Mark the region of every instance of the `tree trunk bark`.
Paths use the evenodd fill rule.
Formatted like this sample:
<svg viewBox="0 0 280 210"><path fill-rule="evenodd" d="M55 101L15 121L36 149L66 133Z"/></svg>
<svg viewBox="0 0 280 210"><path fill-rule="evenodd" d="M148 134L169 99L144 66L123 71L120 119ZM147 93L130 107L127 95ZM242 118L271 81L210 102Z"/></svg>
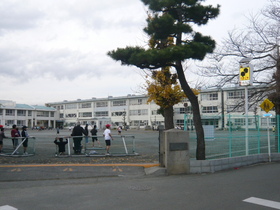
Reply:
<svg viewBox="0 0 280 210"><path fill-rule="evenodd" d="M181 86L184 92L188 98L192 106L193 112L193 119L196 132L197 140L196 159L199 160L205 160L205 146L204 131L202 125L200 113L198 100L196 95L193 92L188 84L186 80L181 62L177 61L179 62L176 62L176 69Z"/></svg>
<svg viewBox="0 0 280 210"><path fill-rule="evenodd" d="M165 128L166 130L171 129L175 128L174 127L173 116L173 107L167 107L169 108L165 108L164 111L164 116Z"/></svg>

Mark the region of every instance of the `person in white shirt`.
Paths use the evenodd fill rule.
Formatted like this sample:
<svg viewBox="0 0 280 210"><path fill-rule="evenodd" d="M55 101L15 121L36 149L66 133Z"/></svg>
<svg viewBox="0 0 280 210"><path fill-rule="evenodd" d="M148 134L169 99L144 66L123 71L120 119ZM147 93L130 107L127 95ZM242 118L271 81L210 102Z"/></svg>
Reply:
<svg viewBox="0 0 280 210"><path fill-rule="evenodd" d="M113 136L112 138L110 127L111 127L109 123L108 125L107 123L106 128L103 133L104 139L105 139L106 147L106 153L107 151L106 155L110 155L109 151L111 144L111 140L113 140Z"/></svg>

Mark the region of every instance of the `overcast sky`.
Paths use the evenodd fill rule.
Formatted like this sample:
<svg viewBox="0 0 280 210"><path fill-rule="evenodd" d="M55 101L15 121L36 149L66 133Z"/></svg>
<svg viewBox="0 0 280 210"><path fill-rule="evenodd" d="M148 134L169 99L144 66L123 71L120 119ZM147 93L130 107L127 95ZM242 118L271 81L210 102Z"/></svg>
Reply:
<svg viewBox="0 0 280 210"><path fill-rule="evenodd" d="M147 38L142 29L146 26L146 9L140 0L107 0L103 1L91 0L0 0L0 88L0 100L9 100L32 105L66 100L87 99L94 97L101 98L109 96L124 96L128 94L141 94L141 86L144 82L141 70L134 67L122 66L107 56L107 52L118 47L133 46L146 46ZM243 27L246 23L246 14L255 13L264 7L269 2L265 0L251 1L247 0L207 0L205 4L221 4L221 13L219 17L200 29L206 35L211 35L218 43L227 36L227 32L235 28Z"/></svg>

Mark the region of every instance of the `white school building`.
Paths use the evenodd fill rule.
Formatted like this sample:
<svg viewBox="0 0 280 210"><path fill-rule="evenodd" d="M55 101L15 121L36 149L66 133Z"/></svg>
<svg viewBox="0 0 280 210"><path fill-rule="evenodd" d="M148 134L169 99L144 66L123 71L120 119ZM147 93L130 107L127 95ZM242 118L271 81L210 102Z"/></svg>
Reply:
<svg viewBox="0 0 280 210"><path fill-rule="evenodd" d="M86 124L95 125L99 128L103 128L108 123L114 127L127 125L130 128L142 129L147 128L156 128L160 125L164 125L164 118L156 111L160 108L154 102L147 104L147 95L132 95L114 97L110 96L105 98L79 99L71 101L65 100L57 102L50 102L45 104L45 106L34 106L25 104L21 104L11 101L0 100L0 120L2 125L9 126L16 123L18 126L25 125L29 127L39 126L46 127L71 126L75 125L78 120L82 125ZM198 96L202 121L203 125L213 125L218 129L226 129L228 125L228 120L230 117L234 119L234 123L236 127L244 125L245 119L244 115L245 111L244 104L238 107L237 104L244 103L245 92L243 87L218 88L208 89L201 90ZM193 121L191 105L187 98L183 102L179 103L174 106L174 125L177 127L184 127L184 119L186 119L188 129L193 129ZM256 102L253 96L249 103L248 116L260 116L258 123L260 127L266 127L266 119L262 118L265 113L259 106L262 101ZM261 86L248 86L249 97L258 91L266 87ZM256 123L256 117L249 117L248 126L254 127ZM271 116L270 121L271 125L275 124L275 118ZM269 112L274 116L275 114L274 109Z"/></svg>

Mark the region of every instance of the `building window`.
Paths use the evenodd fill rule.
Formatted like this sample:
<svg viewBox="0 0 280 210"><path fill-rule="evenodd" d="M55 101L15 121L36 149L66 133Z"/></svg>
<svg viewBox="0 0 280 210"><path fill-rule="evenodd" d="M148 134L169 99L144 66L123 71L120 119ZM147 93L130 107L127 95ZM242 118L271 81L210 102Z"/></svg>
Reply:
<svg viewBox="0 0 280 210"><path fill-rule="evenodd" d="M78 106L81 108L91 108L91 103L83 103Z"/></svg>
<svg viewBox="0 0 280 210"><path fill-rule="evenodd" d="M205 93L201 95L202 100L205 101L218 100L218 93L217 92L215 93L206 93L208 94Z"/></svg>
<svg viewBox="0 0 280 210"><path fill-rule="evenodd" d="M113 101L112 107L113 106L126 106L126 100L117 100Z"/></svg>
<svg viewBox="0 0 280 210"><path fill-rule="evenodd" d="M15 120L6 120L6 124L7 126L15 124L14 121Z"/></svg>
<svg viewBox="0 0 280 210"><path fill-rule="evenodd" d="M4 110L0 109L0 115L3 115L3 111Z"/></svg>
<svg viewBox="0 0 280 210"><path fill-rule="evenodd" d="M65 117L68 118L76 118L78 116L74 113L68 113L70 114L66 114Z"/></svg>
<svg viewBox="0 0 280 210"><path fill-rule="evenodd" d="M217 106L205 106L203 107L202 108L202 113L217 113L218 111L218 110Z"/></svg>
<svg viewBox="0 0 280 210"><path fill-rule="evenodd" d="M118 112L113 112L112 111L111 116L123 116L125 112L124 111L120 111Z"/></svg>
<svg viewBox="0 0 280 210"><path fill-rule="evenodd" d="M182 108L174 108L174 114L185 114L185 107L180 107ZM186 113L188 114L192 113L192 107L188 107L190 106L186 107Z"/></svg>
<svg viewBox="0 0 280 210"><path fill-rule="evenodd" d="M244 112L245 110L244 106L231 105L227 105L227 111L228 113L233 112Z"/></svg>
<svg viewBox="0 0 280 210"><path fill-rule="evenodd" d="M184 120L176 120L176 125L179 126L184 126Z"/></svg>
<svg viewBox="0 0 280 210"><path fill-rule="evenodd" d="M130 105L139 105L146 104L147 103L147 99L131 99L130 101Z"/></svg>
<svg viewBox="0 0 280 210"><path fill-rule="evenodd" d="M245 92L241 90L237 90L239 91L228 91L227 94L227 98L230 99L237 99L244 98L244 96Z"/></svg>
<svg viewBox="0 0 280 210"><path fill-rule="evenodd" d="M108 116L108 111L102 111L98 112L95 112L95 117L99 117Z"/></svg>
<svg viewBox="0 0 280 210"><path fill-rule="evenodd" d="M24 126L25 125L25 121L23 120L17 120L17 126L19 127L20 126Z"/></svg>
<svg viewBox="0 0 280 210"><path fill-rule="evenodd" d="M60 118L64 118L64 114L62 113L59 114Z"/></svg>
<svg viewBox="0 0 280 210"><path fill-rule="evenodd" d="M15 110L6 109L6 116L15 116Z"/></svg>
<svg viewBox="0 0 280 210"><path fill-rule="evenodd" d="M141 110L130 110L130 114L131 116L140 115L148 115L148 109L143 109Z"/></svg>
<svg viewBox="0 0 280 210"><path fill-rule="evenodd" d="M37 111L37 117L49 117L49 112L45 111Z"/></svg>
<svg viewBox="0 0 280 210"><path fill-rule="evenodd" d="M96 102L96 107L108 107L108 102L104 101L100 101L102 102Z"/></svg>
<svg viewBox="0 0 280 210"><path fill-rule="evenodd" d="M28 111L28 116L32 116L32 111Z"/></svg>
<svg viewBox="0 0 280 210"><path fill-rule="evenodd" d="M26 116L26 110L17 110L17 115L20 116Z"/></svg>
<svg viewBox="0 0 280 210"><path fill-rule="evenodd" d="M54 112L49 113L51 114L51 117L54 117Z"/></svg>
<svg viewBox="0 0 280 210"><path fill-rule="evenodd" d="M66 104L65 107L65 109L77 109L77 104Z"/></svg>
<svg viewBox="0 0 280 210"><path fill-rule="evenodd" d="M276 118L269 118L268 121L269 121L269 125L274 126L276 125ZM261 118L261 126L267 126L267 119L265 118Z"/></svg>
<svg viewBox="0 0 280 210"><path fill-rule="evenodd" d="M79 113L79 117L92 117L92 112L81 112L83 113Z"/></svg>
<svg viewBox="0 0 280 210"><path fill-rule="evenodd" d="M131 120L131 125L134 126L144 126L148 125L148 121L146 120L133 120L132 122Z"/></svg>

